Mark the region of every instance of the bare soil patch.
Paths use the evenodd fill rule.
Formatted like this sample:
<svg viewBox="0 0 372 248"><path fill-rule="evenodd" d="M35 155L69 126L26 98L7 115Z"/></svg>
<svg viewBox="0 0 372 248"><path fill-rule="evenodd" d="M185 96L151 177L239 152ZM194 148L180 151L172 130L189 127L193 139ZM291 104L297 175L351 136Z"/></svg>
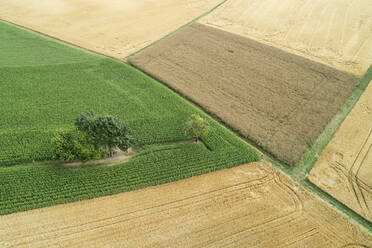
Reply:
<svg viewBox="0 0 372 248"><path fill-rule="evenodd" d="M372 63L372 0L334 0L320 1L286 0L278 2L277 0L229 0L222 6L212 13L201 20L201 22L263 42L332 66L333 67L362 76Z"/></svg>
<svg viewBox="0 0 372 248"><path fill-rule="evenodd" d="M104 1L96 0L77 0L72 1L52 0L35 2L31 0L0 0L0 18L32 29L88 49L110 56L122 59L134 52L152 43L204 13L219 4L223 0L108 0Z"/></svg>
<svg viewBox="0 0 372 248"><path fill-rule="evenodd" d="M0 247L7 247L137 247L326 247L330 248L353 247L358 244L362 247L372 246L369 235L342 215L282 174L271 169L269 165L261 163L254 163L183 180L172 183L116 195L24 212L0 217Z"/></svg>
<svg viewBox="0 0 372 248"><path fill-rule="evenodd" d="M356 105L347 117L328 145L311 171L308 177L312 182L370 221L372 221L372 124L372 85L371 82Z"/></svg>
<svg viewBox="0 0 372 248"><path fill-rule="evenodd" d="M134 65L147 73L164 82L172 88L189 98L217 116L281 160L293 165L299 161L304 152L320 133L328 122L336 113L346 98L350 96L358 81L349 75L332 68L237 35L200 24L195 23L154 46L141 52L132 58L130 62Z"/></svg>
<svg viewBox="0 0 372 248"><path fill-rule="evenodd" d="M60 164L60 165L65 166L72 167L91 164L89 165L99 164L103 164L107 166L111 166L129 161L137 151L129 147L128 151L124 152L119 149L117 149L115 154L113 155L115 156L99 159L90 160L85 162L80 161L76 161L68 162Z"/></svg>

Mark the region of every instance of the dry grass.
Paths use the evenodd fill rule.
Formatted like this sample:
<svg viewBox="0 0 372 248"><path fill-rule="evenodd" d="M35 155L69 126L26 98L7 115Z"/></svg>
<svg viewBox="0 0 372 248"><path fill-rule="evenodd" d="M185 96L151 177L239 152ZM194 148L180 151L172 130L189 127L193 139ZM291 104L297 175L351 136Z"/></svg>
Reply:
<svg viewBox="0 0 372 248"><path fill-rule="evenodd" d="M24 212L0 217L0 247L81 247L82 243L86 247L289 247L317 247L338 248L353 244L372 245L370 237L356 225L352 224L347 218L340 214L280 173L272 170L268 164L253 163L172 183L116 195Z"/></svg>
<svg viewBox="0 0 372 248"><path fill-rule="evenodd" d="M318 161L310 172L309 179L315 184L370 221L372 221L372 120L372 84L370 84L352 111L347 117L331 141L323 152Z"/></svg>
<svg viewBox="0 0 372 248"><path fill-rule="evenodd" d="M200 24L194 24L181 30L171 37L150 48L143 51L131 59L132 64L164 82L172 88L196 102L281 160L293 165L299 161L304 152L320 133L328 122L337 112L340 107L358 83L356 79L344 73L323 65L257 42L246 38Z"/></svg>

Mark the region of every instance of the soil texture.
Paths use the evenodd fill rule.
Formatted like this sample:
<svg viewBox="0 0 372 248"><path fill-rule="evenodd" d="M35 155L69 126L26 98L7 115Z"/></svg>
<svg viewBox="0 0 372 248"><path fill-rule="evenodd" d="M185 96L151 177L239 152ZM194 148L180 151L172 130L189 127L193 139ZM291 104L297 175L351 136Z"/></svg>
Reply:
<svg viewBox="0 0 372 248"><path fill-rule="evenodd" d="M297 164L306 150L318 136L329 121L336 113L358 84L358 80L347 74L332 68L260 43L250 39L204 25L195 23L177 32L169 38L139 53L130 60L133 65L153 76L187 97L218 117L248 138L281 160L292 165Z"/></svg>

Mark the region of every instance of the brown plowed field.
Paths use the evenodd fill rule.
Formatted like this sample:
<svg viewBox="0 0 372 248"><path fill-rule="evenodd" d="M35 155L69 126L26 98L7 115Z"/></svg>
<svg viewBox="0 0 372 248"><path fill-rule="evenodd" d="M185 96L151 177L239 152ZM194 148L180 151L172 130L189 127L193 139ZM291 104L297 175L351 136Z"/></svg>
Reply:
<svg viewBox="0 0 372 248"><path fill-rule="evenodd" d="M130 60L133 65L150 74L199 104L211 112L280 159L292 165L298 162L306 149L317 137L331 118L335 115L340 107L358 83L355 79L344 73L326 66L243 37L200 24L195 23L179 31L171 37L139 53Z"/></svg>
<svg viewBox="0 0 372 248"><path fill-rule="evenodd" d="M0 217L0 247L169 247L315 247L340 248L350 244L372 245L371 237L340 214L280 173L272 170L268 164L254 163L183 180L177 182L116 195L24 212Z"/></svg>
<svg viewBox="0 0 372 248"><path fill-rule="evenodd" d="M223 0L104 0L46 0L42 1L26 0L0 0L0 19L6 20L32 29L94 51L118 58L123 58L159 39L218 5Z"/></svg>
<svg viewBox="0 0 372 248"><path fill-rule="evenodd" d="M364 74L372 62L372 0L326 0L322 1L306 0L229 0L222 6L212 13L201 20L202 23L210 25L260 41L312 59L327 64L344 71L354 73L360 76Z"/></svg>
<svg viewBox="0 0 372 248"><path fill-rule="evenodd" d="M356 105L347 117L331 141L328 145L311 171L308 178L315 184L363 216L370 221L372 221L372 128L372 84L371 82Z"/></svg>

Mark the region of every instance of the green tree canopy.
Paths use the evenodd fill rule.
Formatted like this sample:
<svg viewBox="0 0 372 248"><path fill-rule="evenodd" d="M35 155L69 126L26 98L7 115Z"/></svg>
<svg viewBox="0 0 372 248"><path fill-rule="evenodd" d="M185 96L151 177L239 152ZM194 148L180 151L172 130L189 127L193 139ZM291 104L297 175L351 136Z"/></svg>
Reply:
<svg viewBox="0 0 372 248"><path fill-rule="evenodd" d="M75 125L79 131L86 133L97 145L111 156L113 155L115 149L118 148L123 151L127 151L127 150L133 142L131 134L131 130L127 124L121 121L118 117L114 117L109 115L101 116L97 116L92 112L88 112L79 115L75 120Z"/></svg>
<svg viewBox="0 0 372 248"><path fill-rule="evenodd" d="M187 121L186 123L185 132L186 137L190 138L194 138L198 143L198 141L202 135L207 135L210 127L209 123L200 116L196 114L193 114Z"/></svg>

